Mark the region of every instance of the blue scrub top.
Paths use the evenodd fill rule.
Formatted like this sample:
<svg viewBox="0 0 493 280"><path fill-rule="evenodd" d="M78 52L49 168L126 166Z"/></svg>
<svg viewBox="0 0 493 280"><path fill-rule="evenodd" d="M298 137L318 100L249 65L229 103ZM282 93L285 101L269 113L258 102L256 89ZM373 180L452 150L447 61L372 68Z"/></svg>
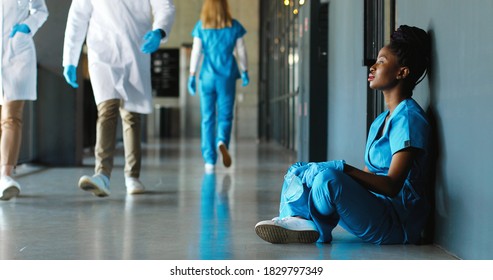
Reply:
<svg viewBox="0 0 493 280"><path fill-rule="evenodd" d="M384 129L385 120L390 111L386 111L379 115L371 125L368 137L365 154L365 162L370 172L380 175L387 175L389 170L392 157L395 153L407 148L413 147L421 151L418 155L399 194L393 198L385 197L393 207L400 220L409 242L413 243L417 241L427 219L430 208L426 195L427 191L426 171L428 170L429 158L429 143L430 127L424 111L414 99L410 98L401 102L395 109L393 113L389 118L386 126Z"/></svg>
<svg viewBox="0 0 493 280"><path fill-rule="evenodd" d="M202 42L202 50L204 57L200 75L200 79L207 78L215 78L220 77L238 79L240 76L236 60L233 54L236 44L237 39L243 37L246 33L245 29L237 20L233 19L231 28L229 27L218 29L204 29L202 26L202 21L198 21L192 32L192 36L200 38Z"/></svg>

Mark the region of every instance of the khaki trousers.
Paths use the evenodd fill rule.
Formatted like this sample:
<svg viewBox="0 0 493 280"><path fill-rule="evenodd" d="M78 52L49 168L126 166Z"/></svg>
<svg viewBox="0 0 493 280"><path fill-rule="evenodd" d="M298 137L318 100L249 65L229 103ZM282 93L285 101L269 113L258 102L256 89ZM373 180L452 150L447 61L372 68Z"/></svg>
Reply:
<svg viewBox="0 0 493 280"><path fill-rule="evenodd" d="M2 173L8 173L6 174L1 174L10 176L13 168L17 163L19 155L22 137L23 112L25 101L21 100L13 101L7 102L0 107L1 114L0 123L0 162L2 169ZM8 168L8 172L3 171Z"/></svg>
<svg viewBox="0 0 493 280"><path fill-rule="evenodd" d="M141 114L130 112L122 108L122 101L118 99L113 99L98 104L98 117L96 131L95 160L95 174L101 173L110 178L112 172L116 141L116 131L118 115L119 111L122 121L125 161L125 169L124 167L125 176L137 178L140 176L141 162Z"/></svg>

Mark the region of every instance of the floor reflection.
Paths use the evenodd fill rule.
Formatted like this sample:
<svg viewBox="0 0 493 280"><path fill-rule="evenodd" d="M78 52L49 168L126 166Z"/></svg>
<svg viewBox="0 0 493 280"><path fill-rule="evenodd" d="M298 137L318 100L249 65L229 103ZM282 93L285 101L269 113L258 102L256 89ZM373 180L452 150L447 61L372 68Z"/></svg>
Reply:
<svg viewBox="0 0 493 280"><path fill-rule="evenodd" d="M201 198L200 213L201 219L199 245L199 258L207 260L214 259L227 259L231 258L230 222L228 193L231 185L231 179L229 174L224 175L222 182L222 186L217 186L217 175L214 173L210 174L204 173L202 183Z"/></svg>
<svg viewBox="0 0 493 280"><path fill-rule="evenodd" d="M0 243L3 244L8 244L9 242L9 235L7 219L4 217L3 208L4 207L0 207ZM0 258L3 259L7 258L8 256L7 246L0 246Z"/></svg>

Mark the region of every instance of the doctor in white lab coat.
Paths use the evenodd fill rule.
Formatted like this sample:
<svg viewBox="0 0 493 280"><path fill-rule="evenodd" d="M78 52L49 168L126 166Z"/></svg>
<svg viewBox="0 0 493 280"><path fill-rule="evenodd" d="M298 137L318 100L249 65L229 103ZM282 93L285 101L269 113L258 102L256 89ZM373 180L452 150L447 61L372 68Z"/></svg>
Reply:
<svg viewBox="0 0 493 280"><path fill-rule="evenodd" d="M0 41L0 95L1 120L0 139L0 176L0 200L8 200L20 193L20 185L11 177L19 156L22 133L22 121L24 104L26 100L36 100L37 96L36 84L37 76L36 66L37 62L33 36L48 18L48 11L44 0L0 0L0 27L2 39Z"/></svg>
<svg viewBox="0 0 493 280"><path fill-rule="evenodd" d="M161 44L167 41L175 16L175 8L172 0L73 0L68 15L65 37L63 56L64 75L67 82L74 87L78 87L76 73L82 46L86 38L90 78L98 111L95 154L96 160L94 176L82 176L79 181L79 187L100 197L108 196L115 144L117 115L119 110L123 123L123 130L125 157L125 181L128 194L144 193L144 185L139 181L141 163L140 132L140 114L147 114L152 112L152 101L150 63L150 54L158 49Z"/></svg>

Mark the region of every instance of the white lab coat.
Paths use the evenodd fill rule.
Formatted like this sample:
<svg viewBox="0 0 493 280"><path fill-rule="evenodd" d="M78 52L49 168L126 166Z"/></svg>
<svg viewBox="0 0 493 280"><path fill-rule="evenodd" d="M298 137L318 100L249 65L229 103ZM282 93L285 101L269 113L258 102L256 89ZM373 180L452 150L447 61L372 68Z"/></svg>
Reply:
<svg viewBox="0 0 493 280"><path fill-rule="evenodd" d="M127 111L145 114L152 112L152 95L150 65L150 55L140 51L144 36L147 32L158 28L164 30L167 35L163 42L167 41L175 16L175 8L172 0L73 0L69 11L66 29L63 56L63 66L72 65L78 65L82 45L87 34L86 40L88 55L89 71L96 104L112 99L124 99L124 107Z"/></svg>
<svg viewBox="0 0 493 280"><path fill-rule="evenodd" d="M0 42L0 59L1 63L0 68L0 93L2 96L0 99L0 105L7 101L20 100L36 100L37 96L36 84L37 78L37 62L33 36L47 19L48 15L48 11L44 0L0 0L0 14L3 18L0 21L0 29L2 33L2 39ZM28 34L17 32L13 38L9 38L13 25L22 23L27 24L32 32Z"/></svg>

